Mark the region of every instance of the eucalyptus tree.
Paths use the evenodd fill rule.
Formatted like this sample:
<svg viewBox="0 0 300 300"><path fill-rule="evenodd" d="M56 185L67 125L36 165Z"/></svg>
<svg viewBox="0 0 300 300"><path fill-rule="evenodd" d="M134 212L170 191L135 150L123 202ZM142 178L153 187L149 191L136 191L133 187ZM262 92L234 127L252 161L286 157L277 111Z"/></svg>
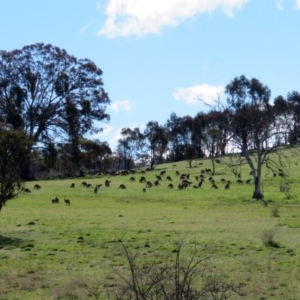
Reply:
<svg viewBox="0 0 300 300"><path fill-rule="evenodd" d="M102 142L97 139L93 140L86 139L82 139L80 142L81 147L83 152L84 160L84 164L86 168L91 169L97 170L100 173L106 172L110 164L110 156L112 155L112 151L107 142Z"/></svg>
<svg viewBox="0 0 300 300"><path fill-rule="evenodd" d="M206 132L208 125L207 114L203 112L199 112L194 118L193 124L193 128L191 140L193 145L197 151L197 158L201 158L205 156L205 140Z"/></svg>
<svg viewBox="0 0 300 300"><path fill-rule="evenodd" d="M4 205L10 200L16 197L22 190L23 185L23 181L21 177L22 167L24 163L29 157L29 150L31 146L31 141L28 137L24 132L10 129L1 125L0 128L0 212Z"/></svg>
<svg viewBox="0 0 300 300"><path fill-rule="evenodd" d="M291 103L288 102L282 95L278 96L274 99L274 111L276 116L276 120L278 133L276 136L275 144L279 145L286 146L291 143L292 145L295 141L295 137L294 132L295 134L295 128L293 124L293 109Z"/></svg>
<svg viewBox="0 0 300 300"><path fill-rule="evenodd" d="M151 169L153 169L156 158L160 164L163 162L163 155L165 152L167 148L168 142L168 136L166 130L163 126L159 125L158 122L154 121L149 121L151 122L148 122L144 131L145 145L145 150L150 160L150 165Z"/></svg>
<svg viewBox="0 0 300 300"><path fill-rule="evenodd" d="M262 167L265 163L269 165L273 162L268 154L275 153L280 154L280 149L276 143L277 137L282 134L276 122L276 114L274 108L270 103L271 92L269 88L254 78L250 80L243 76L235 78L231 83L226 86L226 90L228 107L231 112L231 119L228 125L228 129L231 134L231 141L232 147L238 148L246 162L250 166L254 180L254 187L253 198L259 199L263 199L262 184Z"/></svg>
<svg viewBox="0 0 300 300"><path fill-rule="evenodd" d="M140 132L139 128L133 128L135 129L127 128L123 128L121 131L121 135L122 137L118 140L117 149L116 151L118 156L123 160L123 165L125 170L130 170L134 162L138 157L139 152L142 150L144 143L143 145L144 139L144 135Z"/></svg>
<svg viewBox="0 0 300 300"><path fill-rule="evenodd" d="M187 145L185 149L185 154L184 152L185 158L186 159L187 159L189 163L189 167L192 168L192 162L195 158L196 160L197 155L197 151L195 147L191 145Z"/></svg>
<svg viewBox="0 0 300 300"><path fill-rule="evenodd" d="M169 147L172 157L174 161L178 161L184 159L185 146L192 144L193 128L193 118L190 116L179 117L174 113L172 113L165 126L168 132L169 142Z"/></svg>
<svg viewBox="0 0 300 300"><path fill-rule="evenodd" d="M102 76L102 70L95 63L88 59L79 59L69 54L64 50L49 44L39 43L25 46L21 49L10 51L0 51L0 119L14 129L24 130L35 144L47 143L59 139L70 142L75 149L73 157L76 163L78 159L78 140L87 132L94 133L101 130L95 125L95 121L108 121L110 117L105 111L106 105L110 104L110 100L103 87Z"/></svg>
<svg viewBox="0 0 300 300"><path fill-rule="evenodd" d="M220 146L220 142L222 134L221 130L217 128L211 127L212 128L208 128L206 132L205 139L206 149L208 153L208 157L211 159L212 165L212 172L215 173L215 159L219 151L218 150Z"/></svg>
<svg viewBox="0 0 300 300"><path fill-rule="evenodd" d="M296 91L287 94L287 100L289 107L289 111L292 122L290 130L289 143L294 144L300 141L300 93Z"/></svg>

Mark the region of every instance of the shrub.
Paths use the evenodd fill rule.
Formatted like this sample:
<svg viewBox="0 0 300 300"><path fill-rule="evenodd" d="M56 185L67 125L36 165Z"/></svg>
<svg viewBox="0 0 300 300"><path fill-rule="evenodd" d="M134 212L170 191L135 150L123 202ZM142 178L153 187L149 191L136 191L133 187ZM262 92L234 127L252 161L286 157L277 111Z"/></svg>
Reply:
<svg viewBox="0 0 300 300"><path fill-rule="evenodd" d="M80 166L79 169L79 176L81 177L85 177L87 174L87 170L82 166Z"/></svg>
<svg viewBox="0 0 300 300"><path fill-rule="evenodd" d="M291 199L292 195L291 197L291 186L289 182L285 182L281 181L280 183L279 190L280 188L280 192L284 193L287 199Z"/></svg>
<svg viewBox="0 0 300 300"><path fill-rule="evenodd" d="M279 246L276 242L275 244L274 238L276 231L276 229L268 229L264 230L261 237L262 241L265 246L278 248Z"/></svg>
<svg viewBox="0 0 300 300"><path fill-rule="evenodd" d="M163 300L172 299L184 299L188 300L209 299L228 299L232 297L237 297L241 295L236 284L225 279L227 276L221 276L213 267L209 268L207 263L210 257L199 258L195 250L189 259L182 259L182 244L179 244L173 251L174 258L168 262L158 264L152 263L145 267L145 263L141 267L136 261L137 257L131 255L126 246L122 242L122 247L124 251L125 258L128 264L129 270L129 276L124 276L123 274L119 274L123 283L115 290L116 299L133 299L138 300L159 299Z"/></svg>
<svg viewBox="0 0 300 300"><path fill-rule="evenodd" d="M274 217L280 217L279 207L278 206L274 206L273 208L272 206L271 212L271 216Z"/></svg>

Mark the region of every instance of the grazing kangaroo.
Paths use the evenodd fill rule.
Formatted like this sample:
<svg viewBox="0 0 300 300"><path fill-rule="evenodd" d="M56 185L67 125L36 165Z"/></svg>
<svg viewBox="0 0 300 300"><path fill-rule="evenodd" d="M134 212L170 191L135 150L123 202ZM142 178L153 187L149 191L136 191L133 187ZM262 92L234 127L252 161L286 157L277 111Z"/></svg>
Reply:
<svg viewBox="0 0 300 300"><path fill-rule="evenodd" d="M64 199L65 204L70 206L70 200L68 199Z"/></svg>
<svg viewBox="0 0 300 300"><path fill-rule="evenodd" d="M251 180L251 178L245 181L247 182L245 183L250 184Z"/></svg>
<svg viewBox="0 0 300 300"><path fill-rule="evenodd" d="M126 189L126 186L124 184L120 184L119 189Z"/></svg>
<svg viewBox="0 0 300 300"><path fill-rule="evenodd" d="M160 184L159 180L157 180L154 182L154 186L159 186Z"/></svg>
<svg viewBox="0 0 300 300"><path fill-rule="evenodd" d="M167 175L166 180L171 181L172 181L172 179L169 175L168 177Z"/></svg>
<svg viewBox="0 0 300 300"><path fill-rule="evenodd" d="M31 193L31 190L27 188L24 188L23 191L27 193Z"/></svg>
<svg viewBox="0 0 300 300"><path fill-rule="evenodd" d="M50 201L53 203L57 203L58 204L59 203L59 199L56 197Z"/></svg>
<svg viewBox="0 0 300 300"><path fill-rule="evenodd" d="M155 175L157 179L158 180L162 181L162 177L159 175Z"/></svg>
<svg viewBox="0 0 300 300"><path fill-rule="evenodd" d="M215 184L213 184L211 188L218 189L218 186Z"/></svg>
<svg viewBox="0 0 300 300"><path fill-rule="evenodd" d="M149 181L147 181L146 186L146 187L150 188L154 185Z"/></svg>
<svg viewBox="0 0 300 300"><path fill-rule="evenodd" d="M172 183L171 182L168 186L168 188L173 189L173 187L174 187Z"/></svg>
<svg viewBox="0 0 300 300"><path fill-rule="evenodd" d="M143 176L142 176L139 181L141 183L146 183L146 178Z"/></svg>
<svg viewBox="0 0 300 300"><path fill-rule="evenodd" d="M41 187L39 184L35 184L34 187L34 189L38 190L42 188Z"/></svg>
<svg viewBox="0 0 300 300"><path fill-rule="evenodd" d="M146 188L143 188L143 192L146 192Z"/></svg>
<svg viewBox="0 0 300 300"><path fill-rule="evenodd" d="M198 188L201 188L204 181L202 179L198 184Z"/></svg>
<svg viewBox="0 0 300 300"><path fill-rule="evenodd" d="M70 186L70 188L75 188L75 183L72 183Z"/></svg>
<svg viewBox="0 0 300 300"><path fill-rule="evenodd" d="M225 189L229 189L230 187L231 182L229 180L225 186Z"/></svg>

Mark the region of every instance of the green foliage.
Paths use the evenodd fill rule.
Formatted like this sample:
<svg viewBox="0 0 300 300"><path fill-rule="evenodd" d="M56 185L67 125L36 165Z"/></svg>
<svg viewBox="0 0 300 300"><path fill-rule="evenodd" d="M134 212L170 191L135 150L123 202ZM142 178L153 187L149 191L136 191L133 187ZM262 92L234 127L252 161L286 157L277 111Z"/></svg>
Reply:
<svg viewBox="0 0 300 300"><path fill-rule="evenodd" d="M21 173L22 166L29 156L28 148L30 148L31 143L24 132L17 131L11 130L7 130L0 126L0 212L6 203L6 202L16 197L21 190L22 186Z"/></svg>
<svg viewBox="0 0 300 300"><path fill-rule="evenodd" d="M87 171L85 167L81 166L79 168L79 176L81 177L85 177L87 175Z"/></svg>
<svg viewBox="0 0 300 300"><path fill-rule="evenodd" d="M108 95L103 88L102 75L102 70L91 61L87 59L78 59L68 53L64 50L49 44L38 43L25 46L21 49L10 51L0 51L0 114L2 119L14 129L25 130L32 139L34 143L46 141L51 141L60 134L73 140L77 137L81 137L85 132L98 131L92 122L109 120L109 115L105 113L105 108L110 102Z"/></svg>

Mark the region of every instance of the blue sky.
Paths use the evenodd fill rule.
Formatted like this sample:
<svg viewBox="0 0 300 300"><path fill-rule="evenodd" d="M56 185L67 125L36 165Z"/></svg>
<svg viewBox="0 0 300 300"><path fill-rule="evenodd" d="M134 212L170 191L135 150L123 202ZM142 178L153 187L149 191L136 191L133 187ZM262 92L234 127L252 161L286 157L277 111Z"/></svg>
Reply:
<svg viewBox="0 0 300 300"><path fill-rule="evenodd" d="M200 111L206 109L198 99L209 101L222 96L225 86L238 76L243 75L250 79L255 77L272 90L272 99L279 95L287 96L287 92L300 91L300 0L99 0L0 0L0 49L8 51L20 48L27 45L43 42L65 49L68 53L79 58L87 58L95 62L103 71L104 87L113 103L106 109L111 117L110 123L98 125L104 128L103 134L96 136L102 141L107 141L114 150L122 127L138 127L143 131L148 121L156 121L164 125L172 112L180 116L189 115L193 117Z"/></svg>

